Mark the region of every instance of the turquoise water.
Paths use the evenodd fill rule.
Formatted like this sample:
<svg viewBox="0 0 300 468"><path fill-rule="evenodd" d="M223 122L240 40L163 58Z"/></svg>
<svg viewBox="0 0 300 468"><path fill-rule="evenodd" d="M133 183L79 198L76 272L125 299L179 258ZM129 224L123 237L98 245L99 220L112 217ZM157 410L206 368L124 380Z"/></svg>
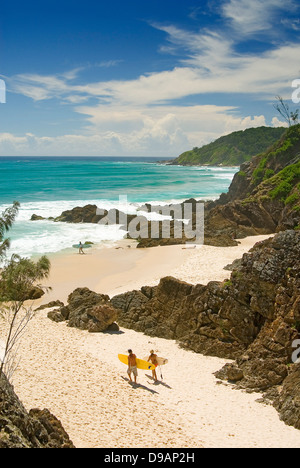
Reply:
<svg viewBox="0 0 300 468"><path fill-rule="evenodd" d="M24 158L0 158L1 176L0 203L11 203L14 199L23 202L49 202L59 200L117 200L120 195L127 195L129 202L140 202L154 200L158 201L189 198L195 196L202 198L214 198L222 192L227 190L235 170L231 168L204 168L170 166L155 164L155 158L138 159L134 158Z"/></svg>
<svg viewBox="0 0 300 468"><path fill-rule="evenodd" d="M26 256L60 251L79 241L89 240L95 242L113 241L123 237L124 233L114 226L82 225L69 225L65 223L55 223L47 221L30 222L32 213L47 217L60 215L62 211L90 203L106 209L117 207L133 214L144 202L166 202L181 201L192 197L205 200L217 198L221 193L227 191L233 177L238 168L186 167L161 165L157 163L155 158L86 158L28 157L0 157L1 178L0 197L0 213L16 199L21 203L21 209L17 220L9 235L12 240L11 251ZM120 196L128 200L126 206L118 204Z"/></svg>

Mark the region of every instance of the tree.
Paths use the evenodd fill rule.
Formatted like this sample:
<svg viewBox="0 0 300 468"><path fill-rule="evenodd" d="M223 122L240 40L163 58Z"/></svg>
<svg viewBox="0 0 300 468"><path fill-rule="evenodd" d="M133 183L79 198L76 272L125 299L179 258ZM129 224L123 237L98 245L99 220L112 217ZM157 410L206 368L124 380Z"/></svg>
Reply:
<svg viewBox="0 0 300 468"><path fill-rule="evenodd" d="M293 112L294 111L290 111L289 105L285 102L284 102L282 97L280 96L276 96L278 103L273 105L275 106L274 107L280 114L288 124L289 127L298 123L299 117L299 109L297 109Z"/></svg>
<svg viewBox="0 0 300 468"><path fill-rule="evenodd" d="M29 299L33 289L37 287L44 289L46 288L38 283L49 276L50 268L50 260L45 256L41 257L36 263L29 259L23 258L14 254L9 261L4 267L1 273L0 284L0 314L1 318L6 320L8 329L5 346L4 355L0 368L0 377L5 367L6 378L10 378L16 366L14 350L17 342L28 323L35 316L32 305L26 305L26 301Z"/></svg>
<svg viewBox="0 0 300 468"><path fill-rule="evenodd" d="M18 213L19 208L20 204L18 202L14 202L12 206L6 209L0 218L0 260L4 257L6 250L9 248L10 244L9 239L4 239L5 234L11 227Z"/></svg>
<svg viewBox="0 0 300 468"><path fill-rule="evenodd" d="M8 380L15 368L16 345L21 335L29 321L34 317L34 312L32 306L27 302L35 288L47 289L38 283L49 276L50 268L50 262L47 257L43 256L36 263L28 259L13 254L10 260L6 261L0 273L0 317L6 321L6 325L7 335L4 350L4 354L0 362L0 376L4 371ZM5 238L5 234L11 227L18 213L20 205L18 202L14 202L12 206L6 209L2 214L0 218L0 261L4 261L5 256L10 244L9 239Z"/></svg>

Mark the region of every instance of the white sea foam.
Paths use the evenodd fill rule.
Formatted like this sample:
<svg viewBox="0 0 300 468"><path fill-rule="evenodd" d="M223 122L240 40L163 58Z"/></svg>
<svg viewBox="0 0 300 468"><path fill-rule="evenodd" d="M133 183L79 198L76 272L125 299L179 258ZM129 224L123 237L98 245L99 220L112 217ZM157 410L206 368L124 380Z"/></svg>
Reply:
<svg viewBox="0 0 300 468"><path fill-rule="evenodd" d="M12 253L27 257L30 257L35 254L41 254L54 253L72 247L72 245L81 242L89 241L95 243L100 243L106 241L116 241L122 239L126 233L117 225L105 226L94 224L82 223L78 224L59 222L55 222L48 220L30 221L32 215L35 214L46 218L59 216L64 211L69 210L77 206L84 206L88 204L94 204L97 206L108 210L113 208L117 208L129 214L133 214L137 212L137 207L129 204L102 200L101 201L93 200L86 201L80 200L71 201L59 201L32 203L26 203L22 204L17 218L11 230L7 234L11 240L11 246L8 252L8 257ZM1 212L9 205L1 205L0 212Z"/></svg>
<svg viewBox="0 0 300 468"><path fill-rule="evenodd" d="M115 208L127 214L138 214L146 217L150 220L168 219L170 218L156 213L147 213L140 210L144 202L129 202L126 197L121 197L116 201L101 199L81 200L83 199L69 200L39 201L22 203L16 221L8 234L11 240L11 247L8 254L14 253L27 257L58 252L81 242L90 241L97 244L101 244L122 239L126 233L117 226L104 226L96 224L72 224L49 221L48 219L40 221L30 221L33 214L46 218L59 216L63 211L70 210L77 206L95 205L99 208L109 210ZM208 176L218 179L231 180L237 168L220 168L200 167L192 169L206 172ZM183 203L187 199L182 192L182 199L171 199L162 201L152 200L147 202L154 206ZM204 201L218 198L219 192L214 195L211 191L209 196L199 196L194 198ZM11 205L3 204L0 207L0 213ZM197 195L201 193L201 184Z"/></svg>
<svg viewBox="0 0 300 468"><path fill-rule="evenodd" d="M54 253L70 248L75 244L88 241L98 244L121 240L125 235L125 231L121 229L119 225L103 225L87 223L75 223L55 222L47 219L35 221L30 220L33 214L47 218L59 216L63 211L70 210L77 206L84 206L90 204L108 210L116 208L125 213L130 214L137 214L141 216L145 216L150 220L170 219L168 217L155 213L147 213L140 210L142 203L130 203L124 198L119 201L97 200L82 200L62 201L40 202L25 203L21 205L17 218L12 228L7 234L12 242L8 254L9 257L12 253L25 257ZM0 205L0 212L4 211L10 205Z"/></svg>

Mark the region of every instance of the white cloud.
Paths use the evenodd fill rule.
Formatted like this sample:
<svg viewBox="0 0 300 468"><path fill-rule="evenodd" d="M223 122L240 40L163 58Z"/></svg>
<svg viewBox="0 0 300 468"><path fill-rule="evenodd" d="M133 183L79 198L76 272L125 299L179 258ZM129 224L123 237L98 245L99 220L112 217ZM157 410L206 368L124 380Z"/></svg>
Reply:
<svg viewBox="0 0 300 468"><path fill-rule="evenodd" d="M266 124L263 116L241 118L227 113L228 109L223 107L209 106L200 106L184 107L179 111L177 107L170 106L166 110L156 106L149 114L147 108L139 110L139 114L132 113L124 124L122 116L115 115L115 119L119 118L119 126L117 130L111 130L110 125L102 126L101 122L105 124L105 115L100 118L101 108L94 114L98 119L96 124L83 134L52 137L29 134L18 136L8 133L0 133L0 154L11 155L27 155L40 156L63 155L71 156L82 155L118 156L122 155L137 156L175 157L190 148L206 144L222 135L238 130Z"/></svg>
<svg viewBox="0 0 300 468"><path fill-rule="evenodd" d="M0 134L0 154L47 154L134 155L151 155L174 156L191 147L205 144L222 135L233 131L267 124L264 115L251 116L246 110L243 114L236 106L222 106L220 99L223 94L232 95L241 94L271 101L279 94L286 99L291 97L291 83L300 73L297 59L300 55L300 43L283 43L258 54L235 51L239 39L261 31L267 32L277 13L294 5L293 0L229 0L224 3L220 13L225 21L225 29L192 31L169 25L151 24L166 34L167 45L160 49L165 52L179 53L185 58L178 61L177 65L168 70L143 74L131 80L110 80L77 84L78 74L86 68L80 67L57 75L19 74L6 80L11 92L20 93L36 102L53 99L73 107L75 112L83 117L86 122L79 135L66 135L54 137L40 137L27 134L20 138L10 134ZM108 68L119 64L121 60L111 60L93 65ZM200 105L202 96L209 94L213 105ZM271 125L282 125L278 118L274 117ZM186 97L191 103L196 95L195 105L186 104Z"/></svg>
<svg viewBox="0 0 300 468"><path fill-rule="evenodd" d="M288 126L287 122L280 121L277 117L274 117L272 120L272 126L275 127L288 127Z"/></svg>
<svg viewBox="0 0 300 468"><path fill-rule="evenodd" d="M132 80L114 80L77 85L60 76L18 75L9 80L10 90L20 93L37 101L56 98L73 103L81 103L92 97L109 106L114 110L114 105L151 106L156 104L167 105L171 102L194 95L199 95L209 93L230 93L259 94L265 98L273 99L276 94L284 94L291 85L292 80L298 76L299 68L296 58L300 55L300 44L289 44L264 53L259 56L233 54L229 42L225 43L220 37L206 35L204 39L197 34L192 37L187 33L186 43L195 43L190 51L190 56L181 67L177 67L171 70L144 75ZM180 38L184 42L184 31L172 29L172 41ZM85 108L81 109L77 107L76 110L85 113ZM203 49L199 46L205 42Z"/></svg>
<svg viewBox="0 0 300 468"><path fill-rule="evenodd" d="M233 27L241 34L253 34L259 32L269 33L270 29L274 26L274 19L283 11L289 11L296 7L295 2L292 0L230 0L229 2L225 3L222 10L224 17L231 21Z"/></svg>

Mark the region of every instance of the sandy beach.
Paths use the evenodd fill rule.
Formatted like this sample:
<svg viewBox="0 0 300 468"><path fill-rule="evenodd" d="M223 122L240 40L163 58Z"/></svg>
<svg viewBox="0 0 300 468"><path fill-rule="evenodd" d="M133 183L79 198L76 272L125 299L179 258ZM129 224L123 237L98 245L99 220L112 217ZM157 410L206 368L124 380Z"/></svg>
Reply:
<svg viewBox="0 0 300 468"><path fill-rule="evenodd" d="M77 249L66 253L49 256L51 263L51 273L47 284L53 288L48 294L35 303L43 304L56 299L66 302L68 296L76 287L87 287L94 291L111 296L139 288L146 285L156 286L163 276L173 276L181 280L195 284L206 284L210 281L222 281L230 276L230 271L224 270L224 266L228 265L248 251L258 242L270 236L254 236L241 240L239 247L223 247L199 246L195 247L179 245L141 249L136 249L136 241L123 240L102 247L94 246L90 249L85 250L85 255L79 255Z"/></svg>
<svg viewBox="0 0 300 468"><path fill-rule="evenodd" d="M228 360L203 356L180 348L175 341L149 337L144 334L121 328L119 333L92 334L49 321L46 310L39 313L29 325L20 344L21 363L13 378L15 391L28 410L35 407L48 409L60 419L76 447L98 448L135 447L153 448L184 447L197 448L228 447L300 447L300 432L280 421L275 408L257 402L261 394L249 394L217 380L213 373L221 368ZM64 301L75 288L86 286L98 292L113 295L147 285L156 285L161 277L171 275L186 281L205 284L212 280L224 280L230 276L230 272L223 270L224 266L239 258L264 236L244 239L239 246L225 249L205 246L194 249L183 249L179 246L138 249L128 247L128 241L107 249L91 248L85 256L73 252L51 257L52 269L48 283L54 288L40 300L35 302L37 306L56 298ZM126 353L130 347L142 359L152 348L161 356L169 359L169 363L158 371L159 382L154 382L149 371L139 371L138 385L131 385L128 381L125 365L118 360L117 353ZM0 338L4 337L3 328L0 332Z"/></svg>

